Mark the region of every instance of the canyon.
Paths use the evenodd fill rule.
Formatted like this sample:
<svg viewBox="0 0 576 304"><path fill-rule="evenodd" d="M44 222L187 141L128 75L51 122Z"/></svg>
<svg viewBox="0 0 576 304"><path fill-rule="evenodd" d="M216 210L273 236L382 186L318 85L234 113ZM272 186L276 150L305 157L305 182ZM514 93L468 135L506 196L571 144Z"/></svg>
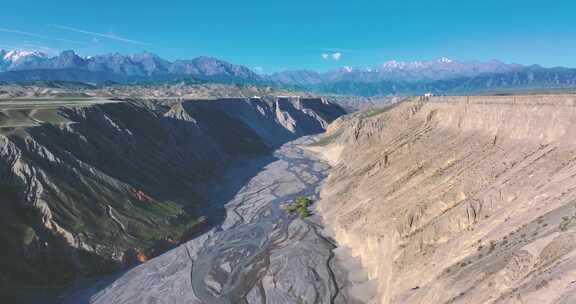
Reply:
<svg viewBox="0 0 576 304"><path fill-rule="evenodd" d="M153 1L5 1L0 26L0 304L576 304L576 41L576 1L330 1Z"/></svg>
<svg viewBox="0 0 576 304"><path fill-rule="evenodd" d="M42 287L59 288L77 279L116 273L159 255L218 225L224 219L225 211L221 201L213 201L212 193L226 171L243 158L260 157L270 159L270 153L283 144L304 135L322 132L330 121L345 113L342 108L318 98L279 97L271 101L258 98L235 98L211 100L168 100L75 98L26 98L5 100L0 103L0 179L2 203L1 239L6 248L2 254L0 289L4 298L9 299L22 288ZM239 184L226 189L232 194L243 185Z"/></svg>
<svg viewBox="0 0 576 304"><path fill-rule="evenodd" d="M322 235L322 230L313 219L302 219L286 213L280 206L301 195L316 199L320 185L330 166L299 147L310 142L311 138L303 138L283 145L270 156L245 159L237 163L227 172L223 181L214 188L214 201L225 201L226 217L222 224L202 235L172 250L113 279L110 283L77 290L65 299L64 303L297 303L355 303L347 292L347 274L336 262L333 251L334 243ZM230 189L236 189L240 185L240 189L231 193Z"/></svg>
<svg viewBox="0 0 576 304"><path fill-rule="evenodd" d="M342 108L319 97L234 98L211 100L112 98L62 99L55 103L35 99L4 103L2 112L2 196L10 199L3 206L3 242L10 245L2 263L4 287L21 278L47 281L20 281L22 286L75 279L76 283L57 296L53 303L533 303L571 303L575 301L576 174L573 124L576 120L576 95L535 95L410 97L392 104L346 114ZM313 200L311 218L288 213L283 206L303 195ZM37 267L49 260L54 267ZM37 110L25 109L30 101Z"/></svg>

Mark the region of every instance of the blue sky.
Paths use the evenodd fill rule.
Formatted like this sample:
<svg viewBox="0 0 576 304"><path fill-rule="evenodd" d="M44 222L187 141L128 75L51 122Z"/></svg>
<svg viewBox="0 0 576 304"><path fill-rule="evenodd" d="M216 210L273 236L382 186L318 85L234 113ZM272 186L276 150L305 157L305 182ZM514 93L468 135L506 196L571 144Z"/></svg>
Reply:
<svg viewBox="0 0 576 304"><path fill-rule="evenodd" d="M412 60L431 59L443 56L463 60L483 60L494 59L525 64L537 63L546 66L565 66L576 67L576 1L488 0L479 1L451 0L326 1L322 0L262 1L239 0L231 1L216 0L204 1L131 1L125 0L73 1L63 0L53 1L37 0L15 1L2 0L0 15L0 48L13 49L39 50L52 53L71 48L84 55L114 52L131 53L145 50L154 52L167 59L191 58L202 55L209 55L268 72L290 69L304 69L326 70L344 66L374 65L389 60Z"/></svg>

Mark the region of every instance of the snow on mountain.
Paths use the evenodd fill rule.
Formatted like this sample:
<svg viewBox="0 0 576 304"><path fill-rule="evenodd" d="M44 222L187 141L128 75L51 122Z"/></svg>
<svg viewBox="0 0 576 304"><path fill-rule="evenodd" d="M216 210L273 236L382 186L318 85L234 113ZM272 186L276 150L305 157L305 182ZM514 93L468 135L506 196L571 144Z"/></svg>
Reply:
<svg viewBox="0 0 576 304"><path fill-rule="evenodd" d="M318 83L332 83L337 82L360 83L399 82L426 82L442 80L447 80L459 78L473 77L487 73L503 73L515 71L523 66L512 64L508 64L495 60L482 62L478 61L460 61L445 57L440 57L432 60L406 61L390 60L378 65L359 67L344 66L338 69L322 73L317 73L312 80L307 74L300 70L297 74L293 71L287 71L271 75L270 78L275 81L283 84L314 85Z"/></svg>
<svg viewBox="0 0 576 304"><path fill-rule="evenodd" d="M59 79L64 74L68 75L66 79L75 77L74 75L84 75L91 79L113 79L117 81L144 80L166 80L187 77L202 79L229 81L242 81L251 82L260 81L261 77L246 67L229 63L212 57L199 57L192 60L179 60L172 62L162 59L154 53L145 52L129 55L116 53L83 57L78 55L72 50L63 51L57 56L49 57L40 52L18 51L10 51L0 50L0 72L16 72L20 75L28 74L32 75L41 70L44 71L42 77L53 75ZM50 70L58 70L58 72L49 73ZM38 76L29 76L35 80ZM78 79L79 82L85 79Z"/></svg>
<svg viewBox="0 0 576 304"><path fill-rule="evenodd" d="M398 61L394 60L388 61L375 68L380 71L396 71L401 70L416 71L428 69L435 70L449 70L456 73L483 72L493 72L494 70L505 69L509 66L508 65L495 60L486 62L478 62L474 61L468 62L458 61L445 57L441 57L437 59L426 61Z"/></svg>
<svg viewBox="0 0 576 304"><path fill-rule="evenodd" d="M486 73L494 73L509 72L521 66L518 65L508 64L495 60L485 62L473 61L458 61L445 57L441 57L433 60L419 61L403 61L391 60L376 66L370 66L363 69L355 68L344 68L346 73L330 72L332 80L345 80L365 82L394 81L431 81L452 79L462 77L471 77Z"/></svg>
<svg viewBox="0 0 576 304"><path fill-rule="evenodd" d="M11 51L6 51L2 50L4 51L3 58L4 61L14 62L19 61L27 57L39 57L44 58L47 56L46 55L40 52L34 51L15 51L17 50Z"/></svg>
<svg viewBox="0 0 576 304"><path fill-rule="evenodd" d="M471 77L486 73L494 73L507 72L514 70L517 66L506 64L496 60L484 62L472 61L468 62L455 60L445 57L441 57L432 60L416 61L404 61L390 60L379 65L359 67L344 66L338 69L322 73L311 71L288 71L266 76L260 76L244 66L236 65L211 57L200 57L190 60L177 60L173 62L167 61L152 53L145 52L129 55L124 55L117 53L83 57L70 50L53 57L34 51L2 51L0 53L0 72L13 71L44 70L57 70L68 69L115 75L115 77L134 78L172 79L181 76L188 76L218 80L231 80L258 81L267 80L281 84L294 85L313 85L325 82L343 81L372 83L386 81L398 81L411 82L444 80L462 77Z"/></svg>
<svg viewBox="0 0 576 304"><path fill-rule="evenodd" d="M445 57L442 57L438 59L438 62L443 63L451 63L453 60L450 59Z"/></svg>
<svg viewBox="0 0 576 304"><path fill-rule="evenodd" d="M0 50L0 72L13 69L16 66L22 63L37 61L42 61L47 59L48 57L43 53L35 51L31 51L13 50L12 51Z"/></svg>
<svg viewBox="0 0 576 304"><path fill-rule="evenodd" d="M413 69L422 67L426 64L425 63L421 61L411 61L409 62L405 61L401 61L391 60L382 64L377 70L391 70L400 69L398 70L407 69Z"/></svg>

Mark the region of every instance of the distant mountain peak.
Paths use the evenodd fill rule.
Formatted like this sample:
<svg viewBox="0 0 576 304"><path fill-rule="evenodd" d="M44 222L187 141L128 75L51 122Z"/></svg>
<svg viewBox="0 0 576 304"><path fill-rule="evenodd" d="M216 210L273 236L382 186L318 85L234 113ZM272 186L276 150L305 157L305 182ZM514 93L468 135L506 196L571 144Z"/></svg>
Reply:
<svg viewBox="0 0 576 304"><path fill-rule="evenodd" d="M353 71L353 68L349 66L344 66L342 69L343 71L349 73Z"/></svg>
<svg viewBox="0 0 576 304"><path fill-rule="evenodd" d="M134 60L163 60L156 54L151 52L145 51L143 51L143 52L131 54L129 57Z"/></svg>
<svg viewBox="0 0 576 304"><path fill-rule="evenodd" d="M385 62L381 65L381 68L388 69L415 69L429 67L438 64L446 64L457 63L454 60L446 57L440 57L435 60L431 60L427 61L426 60L420 61L421 60L409 61L402 61L392 60Z"/></svg>
<svg viewBox="0 0 576 304"><path fill-rule="evenodd" d="M443 63L452 63L453 61L452 59L445 57L441 57L437 59L438 62Z"/></svg>
<svg viewBox="0 0 576 304"><path fill-rule="evenodd" d="M2 50L0 54L3 54L2 58L6 61L15 62L27 57L33 56L34 57L40 57L44 58L47 57L44 53L36 51L14 50L10 51Z"/></svg>
<svg viewBox="0 0 576 304"><path fill-rule="evenodd" d="M405 61L389 60L391 61L384 62L380 67L380 68L385 70L396 69L412 69L421 67L425 65L425 62L421 61ZM374 69L378 70L378 66Z"/></svg>
<svg viewBox="0 0 576 304"><path fill-rule="evenodd" d="M167 61L155 54L146 51L129 55L124 55L119 52L92 56L78 56L74 50L63 50L59 55L50 57L39 52L23 51L8 51L0 50L0 72L7 72L18 71L22 73L28 71L30 75L35 75L36 71L42 70L46 71L55 70L71 70L67 72L53 72L54 78L75 78L69 75L84 75L83 77L92 77L98 79L112 79L116 81L147 80L162 80L177 79L189 77L222 81L239 80L252 81L261 81L261 77L246 67L232 64L214 57L203 56L188 60ZM43 74L50 76L49 71ZM67 76L57 76L66 74ZM85 76L91 73L91 76ZM29 76L35 78L39 77Z"/></svg>
<svg viewBox="0 0 576 304"><path fill-rule="evenodd" d="M309 85L314 85L320 83L332 83L336 82L355 83L405 82L407 83L416 82L426 82L451 79L473 77L484 74L507 73L521 68L524 66L513 64L507 64L496 60L492 60L484 62L476 61L460 61L445 57L437 57L439 58L428 60L417 60L411 61L389 60L379 65L358 67L344 66L337 69L323 73L317 73L314 78L303 72L287 71L268 76L270 80L283 84L304 86Z"/></svg>

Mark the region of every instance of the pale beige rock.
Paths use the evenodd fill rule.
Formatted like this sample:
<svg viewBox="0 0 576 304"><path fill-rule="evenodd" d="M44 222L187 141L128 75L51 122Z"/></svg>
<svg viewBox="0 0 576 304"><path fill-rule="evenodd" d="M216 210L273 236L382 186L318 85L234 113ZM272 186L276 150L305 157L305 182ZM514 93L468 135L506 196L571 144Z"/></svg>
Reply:
<svg viewBox="0 0 576 304"><path fill-rule="evenodd" d="M402 102L378 115L358 114L338 119L329 129L330 143L313 148L330 158L334 166L323 188L318 208L340 245L352 248L352 254L359 257L370 279L377 280L378 298L374 303L574 303L576 284L576 175L576 95L548 95L544 96L466 97L436 97L427 102L414 100ZM337 146L344 147L338 158L333 151Z"/></svg>
<svg viewBox="0 0 576 304"><path fill-rule="evenodd" d="M322 158L326 160L329 164L333 166L337 164L341 154L344 148L342 145L334 144L330 145L324 146L310 146L304 147L304 148L317 154Z"/></svg>

